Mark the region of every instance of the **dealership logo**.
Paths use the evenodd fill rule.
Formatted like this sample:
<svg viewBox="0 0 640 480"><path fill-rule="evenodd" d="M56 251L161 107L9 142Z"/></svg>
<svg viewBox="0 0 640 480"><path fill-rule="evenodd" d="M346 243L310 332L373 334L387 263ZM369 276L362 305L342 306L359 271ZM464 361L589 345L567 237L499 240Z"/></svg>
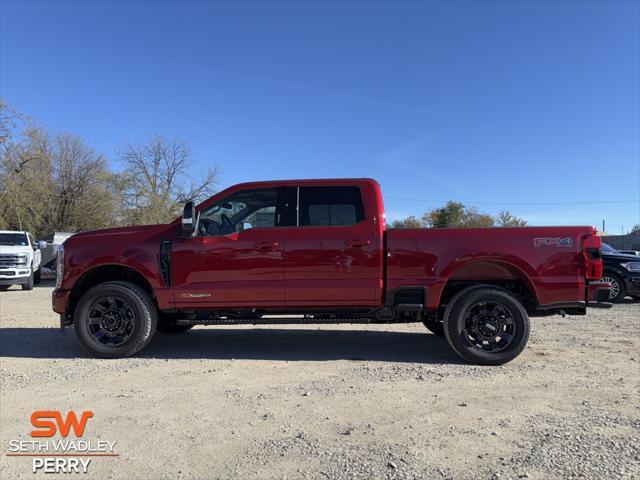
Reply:
<svg viewBox="0 0 640 480"><path fill-rule="evenodd" d="M64 420L60 411L34 411L31 416L31 425L37 429L31 431L31 437L53 437L58 431L62 437L67 437L73 428L76 437L82 437L88 420L93 417L93 412L89 411L82 412L80 420L78 420L76 413L72 411L68 412ZM54 419L55 423L51 420Z"/></svg>
<svg viewBox="0 0 640 480"><path fill-rule="evenodd" d="M541 238L534 238L534 247L542 247L546 246L559 247L570 247L574 244L571 237L543 237Z"/></svg>
<svg viewBox="0 0 640 480"><path fill-rule="evenodd" d="M59 411L49 410L35 411L31 414L30 421L33 428L30 433L32 440L10 440L7 455L14 457L30 457L32 461L32 472L55 473L87 473L93 457L118 457L114 450L117 441L91 441L83 438L89 421L94 417L93 411L84 411L79 414L71 410L65 414Z"/></svg>

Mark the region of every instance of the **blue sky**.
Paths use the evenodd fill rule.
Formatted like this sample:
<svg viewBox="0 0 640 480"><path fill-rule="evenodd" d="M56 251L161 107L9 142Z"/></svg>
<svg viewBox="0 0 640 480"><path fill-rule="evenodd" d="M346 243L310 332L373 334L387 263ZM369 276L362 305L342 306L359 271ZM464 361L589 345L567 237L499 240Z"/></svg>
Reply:
<svg viewBox="0 0 640 480"><path fill-rule="evenodd" d="M223 171L220 187L243 181L282 178L369 176L378 178L384 190L388 216L417 215L450 199L466 202L490 213L507 209L535 224L599 224L606 217L608 232L617 233L640 221L640 2L355 2L351 3L69 2L4 2L0 4L0 96L51 129L74 132L115 161L125 142L143 141L155 133L188 141L198 165L218 163ZM627 202L590 205L578 202Z"/></svg>

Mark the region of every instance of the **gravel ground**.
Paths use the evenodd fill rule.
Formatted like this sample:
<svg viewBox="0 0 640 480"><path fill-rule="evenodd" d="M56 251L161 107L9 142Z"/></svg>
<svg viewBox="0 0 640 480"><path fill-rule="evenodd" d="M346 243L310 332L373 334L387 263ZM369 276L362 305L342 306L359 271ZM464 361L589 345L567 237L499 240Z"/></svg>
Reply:
<svg viewBox="0 0 640 480"><path fill-rule="evenodd" d="M0 442L5 453L11 439L30 440L32 410L93 411L83 439L116 441L116 458L93 458L90 478L145 479L260 478L397 479L430 478L476 479L481 478L597 479L640 478L640 304L628 302L607 310L592 310L587 316L563 318L559 316L535 319L528 348L515 362L499 367L481 367L461 363L443 339L427 332L421 324L366 326L353 325L196 328L179 336L158 335L138 357L120 360L100 360L86 357L69 329L62 335L57 329L57 318L50 308L51 286L41 286L28 293L13 289L0 295ZM30 459L0 456L0 479L32 478Z"/></svg>

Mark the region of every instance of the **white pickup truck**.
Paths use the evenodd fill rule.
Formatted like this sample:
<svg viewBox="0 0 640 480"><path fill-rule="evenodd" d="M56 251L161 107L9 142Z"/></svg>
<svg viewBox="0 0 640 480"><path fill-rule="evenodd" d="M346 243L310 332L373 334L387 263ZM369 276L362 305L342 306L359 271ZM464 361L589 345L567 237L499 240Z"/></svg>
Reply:
<svg viewBox="0 0 640 480"><path fill-rule="evenodd" d="M35 242L31 234L23 231L0 231L0 290L5 290L15 284L21 284L23 290L31 290L35 284L40 283L41 249L46 248L46 242L43 241Z"/></svg>

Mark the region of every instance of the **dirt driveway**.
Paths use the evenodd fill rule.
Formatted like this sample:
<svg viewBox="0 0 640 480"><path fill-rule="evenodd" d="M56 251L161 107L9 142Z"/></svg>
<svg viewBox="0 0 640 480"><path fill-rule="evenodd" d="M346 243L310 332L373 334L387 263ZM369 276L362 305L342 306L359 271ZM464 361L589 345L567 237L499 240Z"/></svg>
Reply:
<svg viewBox="0 0 640 480"><path fill-rule="evenodd" d="M0 479L43 477L31 472L31 459L5 456L11 439L30 440L30 415L34 410L93 411L84 439L115 441L118 457L92 458L90 478L138 479L269 478L454 478L466 479L489 478L639 478L640 472L640 303L626 303L609 310L592 310L588 316L535 318L529 347L516 361L501 367L482 367L462 364L443 339L427 332L423 325L246 327L197 328L178 336L157 335L139 357L121 360L99 360L87 357L76 342L72 329L61 335L50 307L51 287L43 286L30 292L15 290L0 293Z"/></svg>

